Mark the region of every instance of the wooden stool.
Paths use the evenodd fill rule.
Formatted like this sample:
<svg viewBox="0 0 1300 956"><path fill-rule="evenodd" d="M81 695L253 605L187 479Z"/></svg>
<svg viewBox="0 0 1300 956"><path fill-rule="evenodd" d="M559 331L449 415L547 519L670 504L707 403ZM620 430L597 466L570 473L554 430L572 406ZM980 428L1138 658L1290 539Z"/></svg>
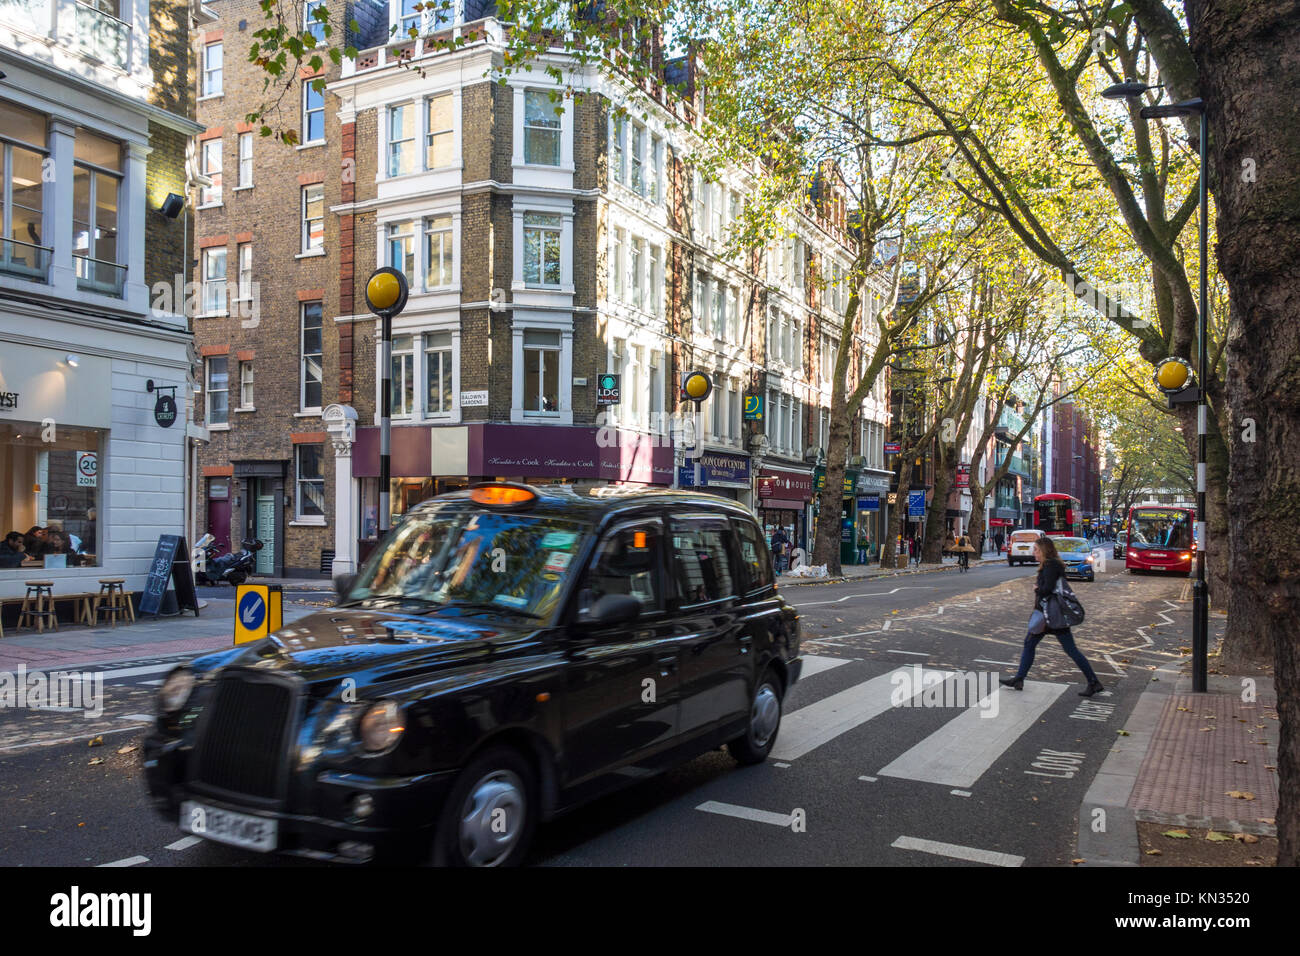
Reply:
<svg viewBox="0 0 1300 956"><path fill-rule="evenodd" d="M47 625L56 631L58 627L57 614L55 610L52 591L53 582L49 581L26 581L27 592L20 610L17 627L35 627L41 634Z"/></svg>
<svg viewBox="0 0 1300 956"><path fill-rule="evenodd" d="M125 594L123 587L125 579L98 579L101 586L99 594L95 597L93 609L93 619L95 624L99 623L101 612L107 614L114 628L120 616L134 622L135 617L129 594Z"/></svg>

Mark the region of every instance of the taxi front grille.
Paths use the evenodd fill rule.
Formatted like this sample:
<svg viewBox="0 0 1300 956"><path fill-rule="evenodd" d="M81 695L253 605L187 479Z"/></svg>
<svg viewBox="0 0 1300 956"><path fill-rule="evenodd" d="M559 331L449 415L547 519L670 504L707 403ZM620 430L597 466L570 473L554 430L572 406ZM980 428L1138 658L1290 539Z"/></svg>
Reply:
<svg viewBox="0 0 1300 956"><path fill-rule="evenodd" d="M220 679L204 715L194 758L194 781L207 787L264 800L278 799L283 791L283 774L286 767L287 735L291 729L295 695L291 687L280 682L260 679L250 680L232 675Z"/></svg>

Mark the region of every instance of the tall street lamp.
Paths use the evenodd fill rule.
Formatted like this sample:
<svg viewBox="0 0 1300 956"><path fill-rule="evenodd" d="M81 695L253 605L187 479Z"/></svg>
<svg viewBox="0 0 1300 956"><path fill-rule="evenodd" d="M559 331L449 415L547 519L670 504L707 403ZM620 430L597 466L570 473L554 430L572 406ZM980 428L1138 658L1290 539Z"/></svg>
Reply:
<svg viewBox="0 0 1300 956"><path fill-rule="evenodd" d="M379 495L378 536L382 538L391 527L390 483L391 397L391 374L392 317L402 311L407 301L409 285L403 273L391 267L383 267L373 272L366 284L365 297L368 308L382 320L380 357L382 381L381 390Z"/></svg>
<svg viewBox="0 0 1300 956"><path fill-rule="evenodd" d="M1206 388L1207 380L1208 296L1208 245L1207 126L1204 101L1198 97L1179 102L1141 107L1138 115L1144 119L1199 116L1199 256L1198 364L1196 398L1198 406L1198 445L1196 479L1196 507L1197 529L1200 545L1195 552L1196 574L1193 586L1193 692L1206 692L1208 668L1208 589L1205 572L1207 539L1206 522L1206 473L1208 412ZM1131 81L1114 85L1103 91L1102 96L1112 99L1137 97L1152 88L1142 82Z"/></svg>

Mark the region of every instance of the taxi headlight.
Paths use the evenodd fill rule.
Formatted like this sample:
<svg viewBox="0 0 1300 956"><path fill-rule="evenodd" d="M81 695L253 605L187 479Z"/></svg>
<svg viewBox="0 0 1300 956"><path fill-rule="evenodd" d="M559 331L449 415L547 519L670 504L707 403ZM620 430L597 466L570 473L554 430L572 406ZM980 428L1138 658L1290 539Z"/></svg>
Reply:
<svg viewBox="0 0 1300 956"><path fill-rule="evenodd" d="M361 719L358 730L358 735L364 748L371 752L381 752L393 746L405 730L398 705L392 701L379 701L368 708Z"/></svg>
<svg viewBox="0 0 1300 956"><path fill-rule="evenodd" d="M194 685L194 678L192 672L184 668L177 668L170 673L159 689L159 704L162 710L169 713L180 710L188 700Z"/></svg>

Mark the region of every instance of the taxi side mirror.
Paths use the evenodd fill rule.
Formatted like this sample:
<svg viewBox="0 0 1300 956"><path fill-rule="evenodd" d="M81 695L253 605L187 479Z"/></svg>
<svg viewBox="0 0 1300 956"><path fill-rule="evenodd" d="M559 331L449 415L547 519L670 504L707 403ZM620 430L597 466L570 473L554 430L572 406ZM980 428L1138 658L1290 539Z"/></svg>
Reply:
<svg viewBox="0 0 1300 956"><path fill-rule="evenodd" d="M357 577L357 574L342 574L335 577L333 581L336 597L340 600L344 599L352 589Z"/></svg>
<svg viewBox="0 0 1300 956"><path fill-rule="evenodd" d="M579 612L576 622L580 627L591 628L612 626L631 623L640 615L641 604L638 599L629 595L617 594L605 594L587 608Z"/></svg>

